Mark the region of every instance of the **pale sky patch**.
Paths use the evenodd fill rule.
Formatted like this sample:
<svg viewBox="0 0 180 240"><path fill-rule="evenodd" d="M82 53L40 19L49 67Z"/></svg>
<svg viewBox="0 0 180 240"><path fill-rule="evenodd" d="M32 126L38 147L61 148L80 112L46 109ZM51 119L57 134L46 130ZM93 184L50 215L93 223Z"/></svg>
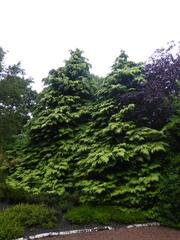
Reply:
<svg viewBox="0 0 180 240"><path fill-rule="evenodd" d="M69 49L79 48L84 50L84 56L87 57L92 65L92 72L97 75L104 76L110 71L110 68L121 49L125 49L131 60L140 61L144 61L152 54L155 49L166 45L167 42L173 40L177 41L180 40L180 32L179 28L180 20L180 0L0 0L0 45L6 50L8 50L7 59L7 63L15 63L20 61L28 76L32 76L35 82L34 86L38 91L42 89L41 79L47 76L49 70L63 65L64 61L69 55Z"/></svg>

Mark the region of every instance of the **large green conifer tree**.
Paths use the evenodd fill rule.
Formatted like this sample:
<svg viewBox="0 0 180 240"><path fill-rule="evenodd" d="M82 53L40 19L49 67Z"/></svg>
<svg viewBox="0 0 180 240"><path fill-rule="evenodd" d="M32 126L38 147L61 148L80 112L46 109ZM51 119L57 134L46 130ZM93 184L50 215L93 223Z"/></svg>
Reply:
<svg viewBox="0 0 180 240"><path fill-rule="evenodd" d="M70 59L65 62L65 66L55 70L51 70L47 78L43 80L45 84L45 88L41 94L35 110L33 114L33 118L29 123L27 127L27 131L29 138L28 145L24 147L24 152L13 176L14 181L11 181L11 185L18 186L35 193L42 192L49 192L59 194L63 194L66 188L68 189L72 187L73 182L71 173L73 164L76 159L76 149L78 149L76 139L79 133L81 126L90 119L88 110L89 102L92 98L90 90L88 87L88 82L91 81L91 76L89 70L90 66L86 59L82 56L82 51L76 49L75 51L71 51Z"/></svg>
<svg viewBox="0 0 180 240"><path fill-rule="evenodd" d="M116 60L112 68L112 72L108 75L98 93L98 99L93 109L92 115L92 119L86 131L86 138L88 138L91 145L89 151L86 155L79 157L74 173L76 179L76 188L79 190L81 202L94 202L114 204L118 204L129 207L146 206L152 206L158 194L157 185L160 175L161 161L161 154L166 151L167 146L164 141L162 132L157 130L145 127L138 127L135 123L136 119L132 118L135 105L131 100L130 96L137 92L140 87L144 84L144 78L141 69L141 64L136 64L130 61L129 62L126 53L122 52ZM126 97L129 100L126 102Z"/></svg>

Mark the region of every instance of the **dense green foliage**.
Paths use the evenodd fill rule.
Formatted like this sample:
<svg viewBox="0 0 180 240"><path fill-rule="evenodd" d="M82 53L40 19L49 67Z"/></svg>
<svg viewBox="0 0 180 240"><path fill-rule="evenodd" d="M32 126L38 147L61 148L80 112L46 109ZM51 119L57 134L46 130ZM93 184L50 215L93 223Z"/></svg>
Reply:
<svg viewBox="0 0 180 240"><path fill-rule="evenodd" d="M125 106L119 99L119 95L123 95L136 90L143 80L143 77L139 66L125 60L122 52L123 64L117 70L117 63L115 68L106 78L103 86L98 92L98 100L93 109L91 121L85 133L86 137L80 139L80 146L78 151L82 151L76 164L74 175L77 179L76 186L80 193L80 202L92 202L120 204L130 207L139 206L150 207L158 193L157 188L157 184L159 180L162 157L167 148L167 145L164 140L164 136L162 132L157 130L145 127L138 127L130 117L135 107L132 102Z"/></svg>
<svg viewBox="0 0 180 240"><path fill-rule="evenodd" d="M146 65L129 61L126 53L122 51L112 67L112 71L103 80L91 74L89 70L90 66L87 60L79 49L72 51L69 60L65 61L65 66L50 71L48 77L44 79L45 87L40 95L31 119L26 126L26 138L22 138L21 143L12 158L16 165L10 168L10 175L7 182L12 188L21 188L29 192L36 194L45 192L62 196L76 195L76 202L85 203L116 205L127 208L139 208L143 211L156 210L161 216L161 221L167 222L167 217L178 227L179 217L176 210L179 206L177 198L179 191L179 150L178 146L180 130L179 123L180 119L179 112L179 95L178 82L180 75L178 68L180 60L180 54L173 56L170 52L172 48L167 50L159 50Z"/></svg>
<svg viewBox="0 0 180 240"><path fill-rule="evenodd" d="M3 62L5 55L5 53L1 47L0 49L0 193L6 188L5 178L7 174L7 170L11 164L14 164L14 161L10 162L7 157L5 150L11 149L15 142L15 136L21 133L23 127L26 123L30 117L37 93L31 87L32 79L26 79L24 72L20 67L20 63L10 66L6 67Z"/></svg>
<svg viewBox="0 0 180 240"><path fill-rule="evenodd" d="M179 212L180 206L180 150L179 146L180 140L180 116L177 111L176 116L172 117L172 118L166 126L165 125L164 131L171 147L171 151L169 153L168 151L167 159L167 163L162 174L162 178L160 184L160 192L159 196L160 200L159 202L160 220L162 223L166 225L175 227L180 228L180 210Z"/></svg>
<svg viewBox="0 0 180 240"><path fill-rule="evenodd" d="M74 152L76 146L77 148L76 137L80 130L80 124L82 125L86 122L90 115L88 111L89 102L92 100L92 96L87 84L89 77L90 79L89 65L81 55L81 53L78 49L76 52L72 52L72 55L69 61L67 61L65 67L60 68L56 71L52 70L49 74L48 78L44 80L46 87L42 93L36 106L34 113L34 118L29 122L28 126L29 142L28 147L24 149L25 161L19 163L14 176L19 181L14 183L17 187L18 184L26 190L37 192L46 192L57 193L61 195L65 192L65 187L72 186L72 181L67 177L73 164ZM31 161L33 161L33 165L31 165Z"/></svg>
<svg viewBox="0 0 180 240"><path fill-rule="evenodd" d="M91 223L108 224L113 221L114 222L118 222L126 224L135 223L146 222L144 221L152 220L152 216L150 216L150 213L141 211L141 210L135 209L131 209L131 210L127 209L123 209L116 206L93 207L88 206L83 206L81 207L73 208L68 211L65 215L65 218L69 221L73 223L80 224L87 223Z"/></svg>
<svg viewBox="0 0 180 240"><path fill-rule="evenodd" d="M19 134L22 130L22 128L29 118L33 107L35 103L36 91L32 90L31 86L32 80L30 79L26 79L24 72L21 68L19 63L8 67L4 66L3 61L5 54L1 48L0 53L0 149L8 147L6 146L13 142L13 136Z"/></svg>
<svg viewBox="0 0 180 240"><path fill-rule="evenodd" d="M131 103L127 105L122 104L119 100L118 95L135 91L138 86L142 84L143 78L139 64L133 64L126 59L122 52L119 58L119 63L121 58L123 59L123 66L117 64L105 80L103 85L97 93L95 102L88 88L86 82L91 76L88 71L87 64L77 49L76 52L72 52L70 60L66 62L65 68L61 68L56 71L51 71L48 78L44 80L47 86L43 92L37 105L34 113L34 117L29 123L29 134L30 138L28 147L24 149L25 157L24 161L20 162L13 176L12 185L21 187L28 191L32 191L36 193L46 191L62 195L66 191L79 191L80 202L101 202L126 205L129 206L139 206L143 204L144 207L149 206L153 203L157 193L157 184L159 180L162 157L167 148L167 144L164 141L164 136L162 132L157 130L146 127L137 127L135 123L131 120L126 120L127 116L133 112L135 105Z"/></svg>
<svg viewBox="0 0 180 240"><path fill-rule="evenodd" d="M14 239L18 237L22 237L25 231L25 228L37 227L41 227L46 229L55 227L57 223L57 218L56 218L54 210L50 209L49 209L43 205L37 205L19 204L21 205L16 205L7 209L0 213L0 240L10 240Z"/></svg>

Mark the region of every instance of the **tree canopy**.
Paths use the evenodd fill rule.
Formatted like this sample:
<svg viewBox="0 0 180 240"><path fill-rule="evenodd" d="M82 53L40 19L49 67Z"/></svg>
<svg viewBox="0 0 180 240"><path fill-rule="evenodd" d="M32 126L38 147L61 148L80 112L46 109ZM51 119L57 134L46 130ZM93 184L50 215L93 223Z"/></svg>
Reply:
<svg viewBox="0 0 180 240"><path fill-rule="evenodd" d="M0 147L7 147L8 144L12 142L13 136L19 134L27 121L30 117L30 114L35 103L36 91L32 90L31 86L32 80L30 79L26 79L24 72L21 68L19 63L8 67L4 66L3 60L6 53L0 47Z"/></svg>

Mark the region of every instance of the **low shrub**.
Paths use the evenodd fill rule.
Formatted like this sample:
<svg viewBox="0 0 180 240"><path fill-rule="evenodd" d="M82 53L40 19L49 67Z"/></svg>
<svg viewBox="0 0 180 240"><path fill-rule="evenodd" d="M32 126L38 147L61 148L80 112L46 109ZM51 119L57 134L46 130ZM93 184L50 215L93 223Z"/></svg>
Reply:
<svg viewBox="0 0 180 240"><path fill-rule="evenodd" d="M144 212L140 210L134 209L123 209L119 207L113 206L96 207L84 206L80 206L82 207L73 208L68 210L68 211L65 215L66 220L76 224L90 223L90 222L102 224L107 224L113 221L116 222L127 224L132 223L137 223L144 222L148 220L152 220L152 218L148 212Z"/></svg>
<svg viewBox="0 0 180 240"><path fill-rule="evenodd" d="M140 210L131 209L129 210L130 209L123 210L117 209L117 211L113 211L112 219L113 221L122 223L127 224L136 223L140 223L144 222L148 220L151 220L151 218L148 213L149 212L144 212Z"/></svg>
<svg viewBox="0 0 180 240"><path fill-rule="evenodd" d="M55 227L57 224L56 212L52 209L47 208L45 205L29 204L20 204L12 207L7 208L7 209L0 213L0 240L11 240L14 238L22 236L24 233L24 229L26 228L37 227L41 227L46 229Z"/></svg>
<svg viewBox="0 0 180 240"><path fill-rule="evenodd" d="M0 217L0 240L10 240L20 237L24 235L24 227L14 221L10 221L9 223L8 218L9 217L5 217L4 215L4 218Z"/></svg>

